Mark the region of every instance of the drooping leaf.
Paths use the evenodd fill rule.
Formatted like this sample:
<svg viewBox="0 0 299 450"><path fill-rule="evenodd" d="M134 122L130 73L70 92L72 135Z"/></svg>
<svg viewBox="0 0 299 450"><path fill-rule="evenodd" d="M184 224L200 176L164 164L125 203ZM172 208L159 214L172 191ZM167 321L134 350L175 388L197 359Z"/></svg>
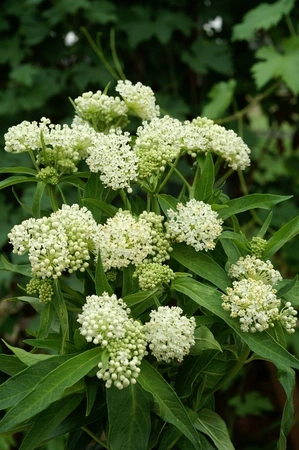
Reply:
<svg viewBox="0 0 299 450"><path fill-rule="evenodd" d="M3 255L1 255L1 259L4 267L0 267L0 270L4 270L16 273L19 273L26 276L30 277L32 272L31 265L29 264L20 265L16 264L12 264L7 261Z"/></svg>
<svg viewBox="0 0 299 450"><path fill-rule="evenodd" d="M33 365L43 360L45 360L53 357L56 355L37 354L28 352L21 348L12 346L7 343L3 341L8 348L18 357L20 361L29 366Z"/></svg>
<svg viewBox="0 0 299 450"><path fill-rule="evenodd" d="M209 409L203 408L198 414L198 418L195 423L195 427L200 431L205 434L209 436L212 440L215 446L219 450L234 450L234 447L232 443L225 423L221 417L215 412Z"/></svg>
<svg viewBox="0 0 299 450"><path fill-rule="evenodd" d="M73 386L76 382L80 380L92 369L97 366L100 359L102 350L99 348L94 348L71 358L52 370L44 377L28 392L26 396L9 410L1 421L0 432L6 432L42 411L46 409L52 403L61 398L66 388Z"/></svg>
<svg viewBox="0 0 299 450"><path fill-rule="evenodd" d="M277 450L287 450L287 437L293 424L294 416L294 410L293 395L295 387L295 374L294 370L288 367L278 365L278 378L281 384L285 391L286 395L286 401L284 406L280 429L280 436L277 445Z"/></svg>
<svg viewBox="0 0 299 450"><path fill-rule="evenodd" d="M111 450L124 450L128 449L137 450L146 450L148 445L149 438L151 427L151 419L150 410L152 398L139 384L131 385L123 390L119 390L114 386L108 389L106 394L108 410L109 428L109 432L108 439Z"/></svg>
<svg viewBox="0 0 299 450"><path fill-rule="evenodd" d="M200 447L195 429L185 408L176 393L170 385L154 367L150 365L147 361L143 360L141 366L141 371L137 379L138 383L142 386L143 389L151 393L156 403L156 413L164 420L174 425L186 436L196 449L200 449Z"/></svg>
<svg viewBox="0 0 299 450"><path fill-rule="evenodd" d="M211 119L216 119L224 115L227 109L230 105L233 99L234 93L236 86L236 80L231 79L226 82L223 81L215 84L212 88L208 93L208 96L210 100L204 107L201 114L203 117L207 117Z"/></svg>
<svg viewBox="0 0 299 450"><path fill-rule="evenodd" d="M256 31L261 29L266 30L270 29L274 26L281 20L284 15L289 13L295 4L295 0L280 0L272 4L266 3L262 3L257 6L246 13L241 24L238 24L233 27L233 33L232 40L247 40L251 39Z"/></svg>
<svg viewBox="0 0 299 450"><path fill-rule="evenodd" d="M231 285L231 281L228 276L224 269L220 266L208 255L202 252L197 252L191 247L180 244L175 244L171 253L170 256L181 264L186 268L192 271L204 279L209 281L216 286L225 291L227 287ZM203 288L210 289L203 285Z"/></svg>

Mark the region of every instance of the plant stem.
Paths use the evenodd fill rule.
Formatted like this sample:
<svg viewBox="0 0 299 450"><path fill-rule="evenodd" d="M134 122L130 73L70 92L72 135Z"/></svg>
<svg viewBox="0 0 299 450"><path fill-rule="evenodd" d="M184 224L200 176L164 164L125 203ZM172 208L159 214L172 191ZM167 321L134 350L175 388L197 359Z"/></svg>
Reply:
<svg viewBox="0 0 299 450"><path fill-rule="evenodd" d="M94 441L98 443L105 448L109 450L109 446L102 440L98 437L90 430L85 426L83 426L80 428L93 438Z"/></svg>
<svg viewBox="0 0 299 450"><path fill-rule="evenodd" d="M179 154L173 164L169 163L170 169L163 181L158 187L155 193L157 193L156 194L160 192L168 181L174 171L175 170L178 163L180 159L181 154Z"/></svg>
<svg viewBox="0 0 299 450"><path fill-rule="evenodd" d="M118 72L119 77L123 80L126 80L126 77L121 67L117 53L116 49L115 40L115 31L116 30L112 29L110 31L110 43L112 58L115 66Z"/></svg>
<svg viewBox="0 0 299 450"><path fill-rule="evenodd" d="M285 18L289 32L292 37L296 37L297 35L295 30L291 19L288 13L287 15L286 13Z"/></svg>

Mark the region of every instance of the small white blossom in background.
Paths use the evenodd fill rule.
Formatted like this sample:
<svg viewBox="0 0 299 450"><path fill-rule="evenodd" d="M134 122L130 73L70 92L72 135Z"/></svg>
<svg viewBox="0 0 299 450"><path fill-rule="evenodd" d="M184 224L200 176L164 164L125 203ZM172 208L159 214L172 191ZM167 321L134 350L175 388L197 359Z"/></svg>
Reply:
<svg viewBox="0 0 299 450"><path fill-rule="evenodd" d="M95 94L91 91L83 93L82 96L77 97L74 101L77 113L80 118L90 123L96 131L100 131L106 132L111 128L123 127L127 124L128 120L127 118L128 108L123 100L118 97L113 97L102 93L99 89Z"/></svg>
<svg viewBox="0 0 299 450"><path fill-rule="evenodd" d="M222 157L228 164L228 166L235 170L239 169L243 170L250 165L250 149L238 135L232 130L228 130L221 126L216 124L210 119L198 117L192 120L191 125L198 129L196 131L201 130L204 137L207 142L206 145L206 151L210 151L215 154ZM200 146L199 147L199 152L203 152Z"/></svg>
<svg viewBox="0 0 299 450"><path fill-rule="evenodd" d="M215 249L215 241L222 231L222 221L216 212L212 210L211 206L201 201L197 201L192 199L184 205L178 202L176 211L171 209L167 210L168 220L166 223L167 230L171 238L176 242L184 242L188 245L192 246L196 251L204 250L206 251Z"/></svg>
<svg viewBox="0 0 299 450"><path fill-rule="evenodd" d="M119 269L127 267L129 264L140 265L149 254L153 251L152 236L152 225L142 218L136 218L128 211L119 210L113 218L108 218L105 224L99 224L94 237L95 247L95 255L100 249L103 266L105 271L115 268Z"/></svg>
<svg viewBox="0 0 299 450"><path fill-rule="evenodd" d="M115 89L121 96L125 102L130 111L131 110L143 120L150 120L160 115L160 109L158 105L156 105L156 99L154 94L151 88L147 86L144 86L141 82L137 82L134 86L130 80L119 80Z"/></svg>
<svg viewBox="0 0 299 450"><path fill-rule="evenodd" d="M131 138L128 132L122 133L121 129L110 129L109 134L99 133L95 134L93 145L88 148L89 155L86 162L89 167L91 172L100 172L100 179L106 187L110 187L115 190L126 188L130 192L132 191L130 187L130 182L136 180L138 175L137 169L138 165L138 157L129 145Z"/></svg>
<svg viewBox="0 0 299 450"><path fill-rule="evenodd" d="M120 389L127 387L131 384L136 384L136 379L140 372L140 365L143 357L147 355L146 346L147 348L147 339L145 333L144 326L136 320L130 318L123 323L123 328L124 334L123 338L110 340L106 348L109 355L109 359L106 368L101 361L98 365L100 370L97 373L97 377L105 382L106 388L110 388L113 385Z"/></svg>
<svg viewBox="0 0 299 450"><path fill-rule="evenodd" d="M183 312L181 308L177 307L171 307L163 306L150 312L150 321L145 324L146 335L149 342L149 348L158 361L164 361L168 363L174 360L181 362L185 356L189 353L190 349L195 343L194 335L195 327L196 326L194 317L188 318L182 315Z"/></svg>
<svg viewBox="0 0 299 450"><path fill-rule="evenodd" d="M233 282L233 288L227 288L227 295L223 294L222 297L223 301L222 306L225 310L230 311L231 318L239 318L240 326L241 330L245 332L251 332L253 333L257 331L261 332L271 327L273 327L276 321L280 322L287 332L291 333L294 332L296 310L289 305L280 312L281 302L276 295L276 291L270 284L265 284L262 280L248 279L240 279L242 280Z"/></svg>
<svg viewBox="0 0 299 450"><path fill-rule="evenodd" d="M170 267L168 266L157 263L147 263L145 262L136 268L134 273L134 277L137 277L139 285L142 290L153 289L164 284L168 284L174 277L174 273Z"/></svg>
<svg viewBox="0 0 299 450"><path fill-rule="evenodd" d="M86 303L83 305L82 312L78 317L77 321L81 324L80 332L88 342L92 342L106 347L111 340L114 339L123 338L125 334L124 327L124 322L129 319L130 310L123 301L122 299L118 299L115 294L109 296L107 292L104 292L101 296L93 295L86 297Z"/></svg>
<svg viewBox="0 0 299 450"><path fill-rule="evenodd" d="M232 264L229 270L229 276L234 279L239 280L246 278L263 281L266 284L273 286L279 281L283 279L279 271L275 270L272 264L269 260L263 261L259 259L254 256L247 255L244 259L244 257L239 258L236 264Z"/></svg>
<svg viewBox="0 0 299 450"><path fill-rule="evenodd" d="M182 146L182 123L178 120L165 115L162 119L155 118L149 122L143 122L142 126L137 128L137 137L134 146L134 150L139 158L138 167L139 177L143 179L152 175L157 175L164 171L167 164L175 160L180 153Z"/></svg>
<svg viewBox="0 0 299 450"><path fill-rule="evenodd" d="M24 221L20 224L14 226L8 236L13 247L13 252L21 255L27 252L32 269L32 274L39 278L50 278L57 279L66 269L70 273L77 270L84 271L89 264L90 254L94 249L94 244L93 239L97 226L90 211L86 207L81 208L76 204L71 206L67 205L63 205L61 209L53 213L48 217L44 217L37 219L32 218Z"/></svg>

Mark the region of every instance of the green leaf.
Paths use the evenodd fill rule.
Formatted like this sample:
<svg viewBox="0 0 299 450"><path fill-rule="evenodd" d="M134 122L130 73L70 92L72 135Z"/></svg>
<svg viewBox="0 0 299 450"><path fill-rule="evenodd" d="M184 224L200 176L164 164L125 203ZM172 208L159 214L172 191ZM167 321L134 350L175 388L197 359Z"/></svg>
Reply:
<svg viewBox="0 0 299 450"><path fill-rule="evenodd" d="M40 381L32 389L21 401L9 410L2 420L0 427L0 433L6 432L42 411L46 409L52 403L61 398L66 388L73 386L76 382L80 380L91 370L98 365L101 355L102 349L98 348L93 348L66 361L51 371Z"/></svg>
<svg viewBox="0 0 299 450"><path fill-rule="evenodd" d="M273 208L274 205L292 198L292 196L285 196L269 194L250 194L236 199L230 200L224 204L227 208L220 209L217 214L224 220L228 218L233 215L256 208L269 209Z"/></svg>
<svg viewBox="0 0 299 450"><path fill-rule="evenodd" d="M12 264L7 261L3 255L1 255L1 259L4 267L0 267L0 270L4 270L9 271L15 273L19 273L26 276L30 277L32 273L31 265L30 264L20 265L16 264Z"/></svg>
<svg viewBox="0 0 299 450"><path fill-rule="evenodd" d="M202 287L197 281L191 279L179 278L175 278L172 285L173 289L186 295L196 302L221 318L233 329L250 348L251 350L264 359L272 361L276 365L281 365L294 368L299 370L299 360L291 354L281 345L266 331L257 334L241 331L238 320L231 318L229 313L222 308L221 303L222 305L221 293L211 289L206 291L203 296Z"/></svg>
<svg viewBox="0 0 299 450"><path fill-rule="evenodd" d="M128 307L132 307L149 299L153 297L160 290L158 289L151 289L153 290L148 290L134 293L122 297L124 302L126 303Z"/></svg>
<svg viewBox="0 0 299 450"><path fill-rule="evenodd" d="M254 64L251 69L258 89L259 89L266 85L271 79L281 77L293 93L296 96L299 92L299 81L297 75L296 75L299 69L299 37L290 37L282 41L282 52L278 52L274 47L261 47L256 53L256 57L264 61Z"/></svg>
<svg viewBox="0 0 299 450"><path fill-rule="evenodd" d="M161 208L166 217L167 217L167 211L168 209L172 209L175 210L178 203L179 203L177 199L176 198L166 194L161 194L159 195L158 196L158 200Z"/></svg>
<svg viewBox="0 0 299 450"><path fill-rule="evenodd" d="M4 167L0 168L0 173L19 173L24 174L31 175L35 176L37 172L36 170L26 167L21 166L18 166L14 167Z"/></svg>
<svg viewBox="0 0 299 450"><path fill-rule="evenodd" d="M222 349L219 343L215 338L212 332L205 326L200 326L195 329L194 335L195 341L195 345L191 347L190 351L190 355L197 355L203 352L204 350L213 349L217 350L222 352Z"/></svg>
<svg viewBox="0 0 299 450"><path fill-rule="evenodd" d="M147 450L151 427L151 417L150 410L152 398L139 384L131 385L123 390L119 390L114 386L106 390L106 395L108 411L109 429L108 440L111 450Z"/></svg>
<svg viewBox="0 0 299 450"><path fill-rule="evenodd" d="M283 245L294 237L299 233L299 216L297 216L281 228L276 232L272 236L268 241L265 249L263 254L263 258L268 259L276 253L279 249L283 247Z"/></svg>
<svg viewBox="0 0 299 450"><path fill-rule="evenodd" d="M31 182L37 182L37 180L35 177L17 176L11 176L0 182L0 190L13 185L22 183Z"/></svg>
<svg viewBox="0 0 299 450"><path fill-rule="evenodd" d="M231 397L227 404L235 408L235 414L239 417L246 417L247 415L251 415L260 416L264 413L268 411L273 411L274 408L273 405L269 399L257 391L253 391L242 394L242 396L238 395Z"/></svg>
<svg viewBox="0 0 299 450"><path fill-rule="evenodd" d="M154 367L150 365L147 361L143 360L141 366L141 371L137 379L138 383L142 386L142 388L152 394L157 405L156 412L163 420L176 426L190 441L196 449L200 449L197 434L186 410L176 393L171 386Z"/></svg>
<svg viewBox="0 0 299 450"><path fill-rule="evenodd" d="M205 105L201 114L203 117L207 117L211 119L216 119L224 115L225 112L232 102L236 85L236 80L231 79L226 82L222 82L216 83L208 93L208 96L211 100Z"/></svg>
<svg viewBox="0 0 299 450"><path fill-rule="evenodd" d="M61 342L61 354L65 353L69 340L69 324L68 311L61 290L58 280L54 280L54 293L52 301L57 315L59 319L60 326Z"/></svg>
<svg viewBox="0 0 299 450"><path fill-rule="evenodd" d="M52 334L47 337L43 339L24 339L23 342L33 347L33 348L37 348L41 349L43 348L52 350L58 353L61 348L61 336L58 334ZM71 347L70 351L75 351L75 349Z"/></svg>
<svg viewBox="0 0 299 450"><path fill-rule="evenodd" d="M8 348L17 356L19 360L28 366L34 365L35 364L43 360L45 360L54 357L55 355L38 354L30 353L20 348L11 346L3 340L3 341Z"/></svg>
<svg viewBox="0 0 299 450"><path fill-rule="evenodd" d="M231 281L224 269L221 268L210 256L206 254L201 252L197 252L192 248L182 244L175 244L171 253L171 257L177 261L185 267L201 277L205 280L209 281L222 290L225 291L227 287L231 285ZM203 289L209 289L209 288L203 285Z"/></svg>
<svg viewBox="0 0 299 450"><path fill-rule="evenodd" d="M32 208L32 214L34 218L39 218L40 216L41 201L46 187L47 186L45 182L41 181L40 180L37 184L35 192L33 197Z"/></svg>
<svg viewBox="0 0 299 450"><path fill-rule="evenodd" d="M46 410L38 414L33 423L30 429L23 439L19 450L32 450L38 447L43 440L46 439L49 434L79 405L83 398L83 395L72 395L55 402L49 406Z"/></svg>
<svg viewBox="0 0 299 450"><path fill-rule="evenodd" d="M288 367L278 365L278 378L281 384L285 391L287 397L286 402L284 406L283 413L281 421L280 434L279 440L277 444L277 450L287 450L287 437L290 431L293 424L294 416L294 410L293 395L295 387L296 380L294 371Z"/></svg>
<svg viewBox="0 0 299 450"><path fill-rule="evenodd" d="M95 279L95 284L96 294L99 296L103 294L103 292L107 292L109 295L113 295L113 290L110 285L108 281L105 273L104 270L101 257L100 250L98 252L98 256L96 264Z"/></svg>
<svg viewBox="0 0 299 450"><path fill-rule="evenodd" d="M72 357L74 355L65 355L63 356L58 356L38 362L34 365L27 367L23 370L10 378L0 386L0 409L5 409L17 404L24 397L50 372ZM0 355L2 357L7 355ZM14 357L10 356L12 358L16 358Z"/></svg>
<svg viewBox="0 0 299 450"><path fill-rule="evenodd" d="M92 205L96 207L99 211L104 212L110 217L112 217L117 213L118 209L118 208L112 205L110 205L100 200L95 199L91 198L84 198L83 201L83 205L85 206Z"/></svg>
<svg viewBox="0 0 299 450"><path fill-rule="evenodd" d="M11 355L1 354L0 357L0 371L12 376L20 372L25 369L26 369L27 366L18 359L15 355Z"/></svg>
<svg viewBox="0 0 299 450"><path fill-rule="evenodd" d="M23 64L16 66L18 67L13 68L9 74L10 79L14 81L18 84L20 84L26 87L29 87L33 85L36 80L36 77L39 73L41 69L39 67L35 67L34 65L27 63L28 64Z"/></svg>
<svg viewBox="0 0 299 450"><path fill-rule="evenodd" d="M200 177L196 183L194 191L194 198L199 201L207 202L212 196L214 191L213 188L215 179L214 166L213 159L209 151L205 157L205 158Z"/></svg>
<svg viewBox="0 0 299 450"><path fill-rule="evenodd" d="M195 427L201 432L209 436L212 440L215 446L219 450L234 450L234 447L230 439L228 431L225 423L221 417L215 412L211 410L204 408L198 414L198 418L195 423Z"/></svg>
<svg viewBox="0 0 299 450"><path fill-rule="evenodd" d="M47 337L51 329L52 324L55 316L55 310L54 306L52 302L47 302L49 303L44 304L40 316L40 321L39 328L37 334L38 339L43 339Z"/></svg>

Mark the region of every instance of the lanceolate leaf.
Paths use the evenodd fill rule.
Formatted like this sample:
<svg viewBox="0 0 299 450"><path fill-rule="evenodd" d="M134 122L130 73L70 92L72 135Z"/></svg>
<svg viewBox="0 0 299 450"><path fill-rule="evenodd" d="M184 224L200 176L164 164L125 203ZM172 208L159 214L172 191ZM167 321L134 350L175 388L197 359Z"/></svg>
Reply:
<svg viewBox="0 0 299 450"><path fill-rule="evenodd" d="M212 157L210 152L208 152L205 158L205 161L203 166L201 175L196 184L194 194L194 198L199 201L208 201L211 196L212 196L213 192L213 187L215 179L214 169L214 165Z"/></svg>
<svg viewBox="0 0 299 450"><path fill-rule="evenodd" d="M264 359L272 361L275 364L299 369L299 360L292 355L269 334L265 331L257 334L241 331L238 320L230 317L229 313L222 308L221 303L222 305L221 293L213 290L207 291L203 296L200 284L198 287L198 282L192 279L177 278L173 280L172 288L183 293L191 298L200 305L206 308L224 320L241 338L249 346L251 350Z"/></svg>
<svg viewBox="0 0 299 450"><path fill-rule="evenodd" d="M151 419L150 410L152 398L139 384L131 385L123 390L119 390L114 386L106 390L106 396L108 409L109 429L108 439L111 450L146 450L148 446L148 442L151 429Z"/></svg>
<svg viewBox="0 0 299 450"><path fill-rule="evenodd" d="M197 434L186 410L173 388L167 383L159 372L144 359L141 366L141 371L137 379L138 383L142 386L143 389L151 393L153 396L157 406L156 411L159 416L165 421L174 425L187 437L196 449L200 449L200 445L198 441Z"/></svg>
<svg viewBox="0 0 299 450"><path fill-rule="evenodd" d="M31 276L32 271L31 266L30 264L21 265L13 264L9 263L2 254L1 256L1 259L4 267L2 269L0 266L0 270L4 270L9 271L16 273L19 273L26 276Z"/></svg>
<svg viewBox="0 0 299 450"><path fill-rule="evenodd" d="M299 233L299 216L297 216L288 223L281 228L271 237L267 243L267 245L263 255L264 258L267 259L274 255L283 245Z"/></svg>
<svg viewBox="0 0 299 450"><path fill-rule="evenodd" d="M17 404L10 409L1 421L0 429L0 433L6 432L42 411L46 409L51 404L61 398L66 388L73 386L76 382L80 380L91 370L96 367L101 357L101 348L94 348L71 358L52 370L34 386L30 392Z"/></svg>
<svg viewBox="0 0 299 450"><path fill-rule="evenodd" d="M278 450L287 450L287 436L293 424L294 412L293 394L295 386L295 372L291 368L283 366L278 366L278 378L285 391L287 397L286 402L284 406L282 418L281 423L280 433L280 437L277 446Z"/></svg>
<svg viewBox="0 0 299 450"><path fill-rule="evenodd" d="M291 196L285 196L269 194L252 194L239 198L230 200L224 204L228 208L219 209L218 214L222 219L226 219L231 216L242 212L257 208L267 209L271 209L276 204L287 200L293 197Z"/></svg>
<svg viewBox="0 0 299 450"><path fill-rule="evenodd" d="M233 446L225 423L217 413L211 410L207 409L202 409L198 414L198 418L195 423L196 428L203 433L208 435L211 439L218 450L234 450L234 446Z"/></svg>
<svg viewBox="0 0 299 450"><path fill-rule="evenodd" d="M205 280L209 281L222 290L225 291L227 287L231 285L231 281L228 276L224 269L220 266L208 255L204 253L200 252L196 252L193 248L179 244L173 245L173 250L171 253L171 257L177 261L185 267L201 277Z"/></svg>

